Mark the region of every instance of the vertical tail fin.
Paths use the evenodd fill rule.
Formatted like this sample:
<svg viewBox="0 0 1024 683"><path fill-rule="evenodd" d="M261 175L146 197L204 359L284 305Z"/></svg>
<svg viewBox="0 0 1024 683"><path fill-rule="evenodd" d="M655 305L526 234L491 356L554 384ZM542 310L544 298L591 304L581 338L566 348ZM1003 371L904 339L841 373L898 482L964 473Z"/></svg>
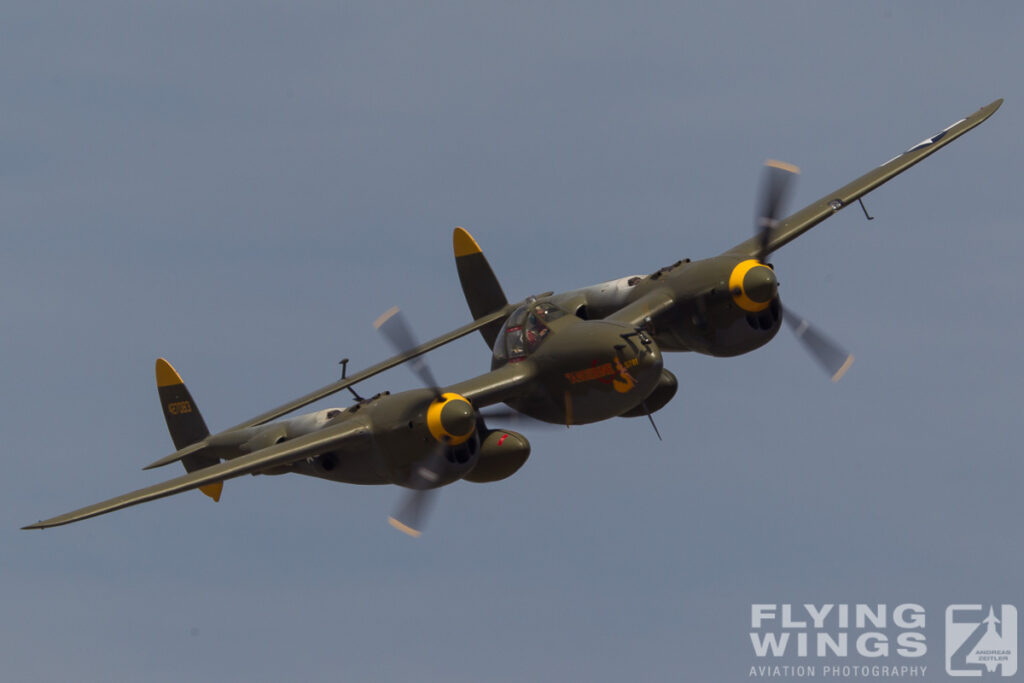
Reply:
<svg viewBox="0 0 1024 683"><path fill-rule="evenodd" d="M453 235L453 246L458 274L471 313L474 319L482 317L503 307L508 303L507 299L482 250L471 235L461 227L455 227ZM489 347L493 346L504 320L497 320L479 330Z"/></svg>
<svg viewBox="0 0 1024 683"><path fill-rule="evenodd" d="M176 449L181 449L206 438L210 433L195 403L177 371L163 357L156 360L155 371L159 397L169 432ZM219 463L219 458L198 451L181 459L187 473ZM218 502L224 482L218 482L200 487L200 491Z"/></svg>

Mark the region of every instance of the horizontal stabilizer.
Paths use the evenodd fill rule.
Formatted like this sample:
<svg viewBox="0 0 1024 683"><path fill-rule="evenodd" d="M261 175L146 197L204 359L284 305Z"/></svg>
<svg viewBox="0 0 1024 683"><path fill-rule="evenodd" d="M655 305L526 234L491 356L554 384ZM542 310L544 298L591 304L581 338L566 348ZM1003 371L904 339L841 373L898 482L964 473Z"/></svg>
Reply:
<svg viewBox="0 0 1024 683"><path fill-rule="evenodd" d="M190 445L152 463L142 468L145 470L153 469L165 466L181 460L188 455L207 448L209 444L205 442L199 442Z"/></svg>

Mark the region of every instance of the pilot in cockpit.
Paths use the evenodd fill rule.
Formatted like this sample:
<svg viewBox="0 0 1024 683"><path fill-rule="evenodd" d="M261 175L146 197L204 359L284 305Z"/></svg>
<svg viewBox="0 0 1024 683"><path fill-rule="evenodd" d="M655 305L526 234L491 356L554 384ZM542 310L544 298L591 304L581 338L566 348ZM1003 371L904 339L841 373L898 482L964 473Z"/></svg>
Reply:
<svg viewBox="0 0 1024 683"><path fill-rule="evenodd" d="M539 346L551 331L545 323L565 316L566 312L548 302L532 303L517 309L507 319L495 343L494 354L496 359L514 362L523 360Z"/></svg>

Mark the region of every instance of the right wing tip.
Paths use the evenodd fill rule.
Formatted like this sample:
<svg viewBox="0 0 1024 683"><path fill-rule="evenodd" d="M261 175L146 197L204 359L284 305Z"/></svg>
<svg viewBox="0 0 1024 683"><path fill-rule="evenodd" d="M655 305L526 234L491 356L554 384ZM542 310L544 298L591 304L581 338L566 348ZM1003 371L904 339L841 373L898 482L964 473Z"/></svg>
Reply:
<svg viewBox="0 0 1024 683"><path fill-rule="evenodd" d="M981 116L982 120L986 119L996 112L1002 105L1004 101L1004 98L999 98L981 108L980 108L976 114Z"/></svg>

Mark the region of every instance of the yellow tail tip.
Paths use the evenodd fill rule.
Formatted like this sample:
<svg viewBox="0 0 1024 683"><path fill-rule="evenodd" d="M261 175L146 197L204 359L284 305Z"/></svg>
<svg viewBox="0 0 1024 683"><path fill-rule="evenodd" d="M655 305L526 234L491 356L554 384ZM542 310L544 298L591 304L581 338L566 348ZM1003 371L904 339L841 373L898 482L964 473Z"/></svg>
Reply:
<svg viewBox="0 0 1024 683"><path fill-rule="evenodd" d="M172 386L179 384L183 384L182 378L168 361L162 358L157 358L155 369L156 380L158 387Z"/></svg>
<svg viewBox="0 0 1024 683"><path fill-rule="evenodd" d="M219 502L223 487L223 481L199 487L199 490L204 494L214 500L214 502Z"/></svg>
<svg viewBox="0 0 1024 683"><path fill-rule="evenodd" d="M453 245L455 257L457 258L483 252L480 247L472 236L464 229L460 227L455 227L453 234Z"/></svg>

